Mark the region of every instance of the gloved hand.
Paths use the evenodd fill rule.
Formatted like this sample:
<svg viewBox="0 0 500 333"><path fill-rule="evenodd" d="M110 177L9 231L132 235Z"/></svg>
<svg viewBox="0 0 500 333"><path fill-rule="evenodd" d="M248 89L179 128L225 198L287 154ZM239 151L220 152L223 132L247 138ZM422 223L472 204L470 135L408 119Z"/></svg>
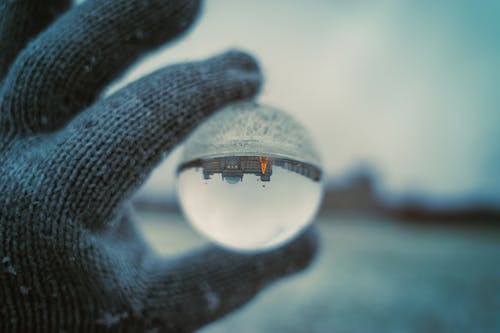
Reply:
<svg viewBox="0 0 500 333"><path fill-rule="evenodd" d="M199 62L178 64L160 70L103 99L98 98L104 88L142 54L177 36L188 28L199 10L199 1L133 0L88 1L68 11L70 0L18 0L1 2L0 8L0 244L0 332L33 332L127 330L191 331L226 314L250 300L255 293L275 279L303 269L313 258L317 245L314 233L309 231L285 247L268 253L253 255L231 253L213 246L173 259L161 258L151 251L137 232L123 204L141 184L160 159L206 117L227 103L254 96L258 91L261 79L257 64L249 55L233 51Z"/></svg>

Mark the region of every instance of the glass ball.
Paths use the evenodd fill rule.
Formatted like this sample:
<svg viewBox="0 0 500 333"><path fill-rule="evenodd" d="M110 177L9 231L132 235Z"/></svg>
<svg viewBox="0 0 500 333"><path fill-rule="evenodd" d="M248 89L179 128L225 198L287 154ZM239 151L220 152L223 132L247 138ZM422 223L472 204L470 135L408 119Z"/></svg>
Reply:
<svg viewBox="0 0 500 333"><path fill-rule="evenodd" d="M272 249L292 239L310 224L315 216L322 198L322 172L320 166L320 159L312 139L303 126L287 114L274 108L250 102L242 102L225 107L200 125L186 140L182 160L178 168L178 196L184 214L195 229L217 244L234 250L247 251L256 251Z"/></svg>

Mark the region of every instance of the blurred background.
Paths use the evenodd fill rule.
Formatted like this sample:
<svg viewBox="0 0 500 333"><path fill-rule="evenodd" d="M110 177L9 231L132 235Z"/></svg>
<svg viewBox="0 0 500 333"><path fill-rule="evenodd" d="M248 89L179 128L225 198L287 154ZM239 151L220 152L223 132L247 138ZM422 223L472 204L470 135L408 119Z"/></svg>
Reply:
<svg viewBox="0 0 500 333"><path fill-rule="evenodd" d="M206 328L204 332L500 332L500 2L455 0L427 1L254 0L220 0L206 2L200 19L187 37L143 59L119 82L111 88L110 92L154 70L174 62L204 58L230 48L243 48L260 59L266 79L260 101L285 110L301 121L312 133L322 154L326 188L324 200L317 222L323 245L318 261L305 272L274 285L258 296L249 306ZM167 157L136 196L135 202L145 235L162 254L175 254L205 243L183 220L176 204L175 171L180 156L177 151Z"/></svg>

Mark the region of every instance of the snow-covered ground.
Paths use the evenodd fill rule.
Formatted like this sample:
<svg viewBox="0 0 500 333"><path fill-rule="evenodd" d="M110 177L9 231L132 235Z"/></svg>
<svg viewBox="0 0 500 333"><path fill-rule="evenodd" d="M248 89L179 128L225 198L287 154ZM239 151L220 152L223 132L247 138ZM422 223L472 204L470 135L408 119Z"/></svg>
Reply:
<svg viewBox="0 0 500 333"><path fill-rule="evenodd" d="M247 306L224 319L202 329L202 333L237 332L364 332L500 332L500 229L481 230L456 228L422 227L366 217L333 217L319 219L318 225L322 239L322 250L316 262L305 272L272 285ZM168 255L185 251L205 243L178 215L164 215L149 213L139 213L144 233L146 237L160 253Z"/></svg>

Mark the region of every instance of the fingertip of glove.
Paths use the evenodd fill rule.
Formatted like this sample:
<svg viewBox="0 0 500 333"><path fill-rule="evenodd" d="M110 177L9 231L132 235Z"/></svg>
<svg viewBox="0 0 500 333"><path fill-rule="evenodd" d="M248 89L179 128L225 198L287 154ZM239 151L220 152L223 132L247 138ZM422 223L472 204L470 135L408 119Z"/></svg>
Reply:
<svg viewBox="0 0 500 333"><path fill-rule="evenodd" d="M226 57L236 64L241 68L246 70L252 72L260 73L260 67L258 62L256 58L255 58L250 54L244 51L235 49L230 49L225 53Z"/></svg>
<svg viewBox="0 0 500 333"><path fill-rule="evenodd" d="M207 87L211 89L216 86L218 90L217 96L222 97L223 103L217 106L220 107L227 103L235 102L239 100L253 98L260 92L263 80L257 60L252 56L245 52L237 50L230 50L209 58L199 63L195 63L195 72L201 77L209 78L210 83Z"/></svg>
<svg viewBox="0 0 500 333"><path fill-rule="evenodd" d="M281 257L290 259L283 263L285 264L283 273L286 275L301 271L310 266L314 261L319 251L320 245L318 234L315 227L311 227L290 243L277 250L282 252Z"/></svg>
<svg viewBox="0 0 500 333"><path fill-rule="evenodd" d="M247 72L251 73L255 73L260 75L260 67L258 62L252 55L247 52L240 50L235 49L231 49L221 54L216 56L212 59L216 62L222 62L228 66L237 69Z"/></svg>
<svg viewBox="0 0 500 333"><path fill-rule="evenodd" d="M183 19L178 22L185 28L183 29L188 29L199 17L202 10L203 4L203 0L184 0L182 1L177 1L177 5L180 7L179 10L183 15L178 17Z"/></svg>
<svg viewBox="0 0 500 333"><path fill-rule="evenodd" d="M302 271L311 265L318 254L319 246L319 240L318 235L314 227L311 227L296 238L283 246L273 250L254 255L248 254L256 266L264 270L264 276L270 281Z"/></svg>

